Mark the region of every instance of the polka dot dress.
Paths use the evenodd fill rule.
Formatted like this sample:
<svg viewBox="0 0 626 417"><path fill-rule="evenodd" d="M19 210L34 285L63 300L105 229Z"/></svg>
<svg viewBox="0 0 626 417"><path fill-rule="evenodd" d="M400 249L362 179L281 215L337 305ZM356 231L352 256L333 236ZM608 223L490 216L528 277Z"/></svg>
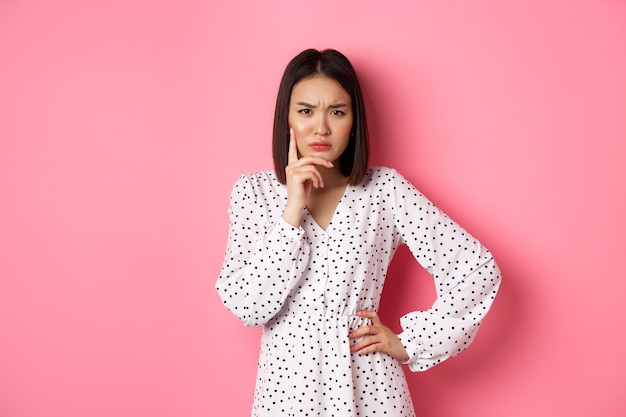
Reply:
<svg viewBox="0 0 626 417"><path fill-rule="evenodd" d="M434 277L438 298L429 310L409 313L401 318L402 332L398 335L410 356L406 363L413 372L425 370L462 351L472 340L498 289L500 273L489 251L436 207L398 173L390 168L371 167L360 186L348 186L327 229L322 229L307 211L303 211L300 228L294 228L281 217L287 198L286 187L278 182L273 171L242 176L233 187L229 211L230 225L226 255L216 288L225 306L247 325L263 325L263 330L252 416L275 416L368 416L415 416L401 364L389 355L379 352L363 355L350 352L349 332L370 322L355 315L358 310L378 310L388 265L400 244L407 244L415 258Z"/></svg>

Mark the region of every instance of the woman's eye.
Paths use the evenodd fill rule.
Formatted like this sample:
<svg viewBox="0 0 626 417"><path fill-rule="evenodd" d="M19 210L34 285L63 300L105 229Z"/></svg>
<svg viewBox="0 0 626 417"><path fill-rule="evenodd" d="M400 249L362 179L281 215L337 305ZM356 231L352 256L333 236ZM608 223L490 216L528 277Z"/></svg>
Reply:
<svg viewBox="0 0 626 417"><path fill-rule="evenodd" d="M338 116L343 116L345 113L343 111L339 110L334 110L330 113L333 115Z"/></svg>
<svg viewBox="0 0 626 417"><path fill-rule="evenodd" d="M311 114L311 110L306 108L304 109L302 109L298 111L299 113L304 114L306 115Z"/></svg>

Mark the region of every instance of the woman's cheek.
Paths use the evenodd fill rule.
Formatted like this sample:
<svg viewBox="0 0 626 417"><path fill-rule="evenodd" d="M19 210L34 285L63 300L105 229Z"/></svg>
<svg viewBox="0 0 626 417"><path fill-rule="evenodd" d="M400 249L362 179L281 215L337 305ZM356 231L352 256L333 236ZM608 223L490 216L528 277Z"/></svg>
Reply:
<svg viewBox="0 0 626 417"><path fill-rule="evenodd" d="M294 130L294 134L295 134L297 139L298 138L305 137L306 135L306 124L302 123L294 122L290 122L290 127Z"/></svg>

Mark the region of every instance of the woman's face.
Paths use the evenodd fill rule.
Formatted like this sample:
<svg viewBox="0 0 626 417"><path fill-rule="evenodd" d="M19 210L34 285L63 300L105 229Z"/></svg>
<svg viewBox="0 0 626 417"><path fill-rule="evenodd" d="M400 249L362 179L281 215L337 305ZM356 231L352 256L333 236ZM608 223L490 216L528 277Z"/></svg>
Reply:
<svg viewBox="0 0 626 417"><path fill-rule="evenodd" d="M353 112L350 95L333 79L321 76L316 76L309 78L305 78L294 85L291 94L288 121L294 132L300 156L320 156L332 162L336 162L348 145L353 123Z"/></svg>

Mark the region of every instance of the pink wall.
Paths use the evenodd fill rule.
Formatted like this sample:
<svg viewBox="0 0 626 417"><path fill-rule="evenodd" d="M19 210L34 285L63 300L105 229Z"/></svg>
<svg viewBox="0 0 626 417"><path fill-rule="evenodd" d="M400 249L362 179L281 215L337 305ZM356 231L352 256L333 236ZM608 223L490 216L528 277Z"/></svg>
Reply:
<svg viewBox="0 0 626 417"><path fill-rule="evenodd" d="M622 416L626 411L623 389L626 385L624 280L626 139L626 2L614 0L550 0L447 2L345 2L137 1L78 1L5 0L0 3L0 411L1 417L244 416L250 412L260 331L244 327L222 307L213 288L220 267L226 238L228 193L239 173L271 168L270 141L274 97L283 68L291 57L306 47L339 48L351 58L362 79L371 118L375 164L393 165L494 251L505 277L501 293L475 344L466 353L426 373L407 375L419 414L427 417ZM433 294L427 278L402 250L392 266L382 314L393 328L403 312L427 305Z"/></svg>

